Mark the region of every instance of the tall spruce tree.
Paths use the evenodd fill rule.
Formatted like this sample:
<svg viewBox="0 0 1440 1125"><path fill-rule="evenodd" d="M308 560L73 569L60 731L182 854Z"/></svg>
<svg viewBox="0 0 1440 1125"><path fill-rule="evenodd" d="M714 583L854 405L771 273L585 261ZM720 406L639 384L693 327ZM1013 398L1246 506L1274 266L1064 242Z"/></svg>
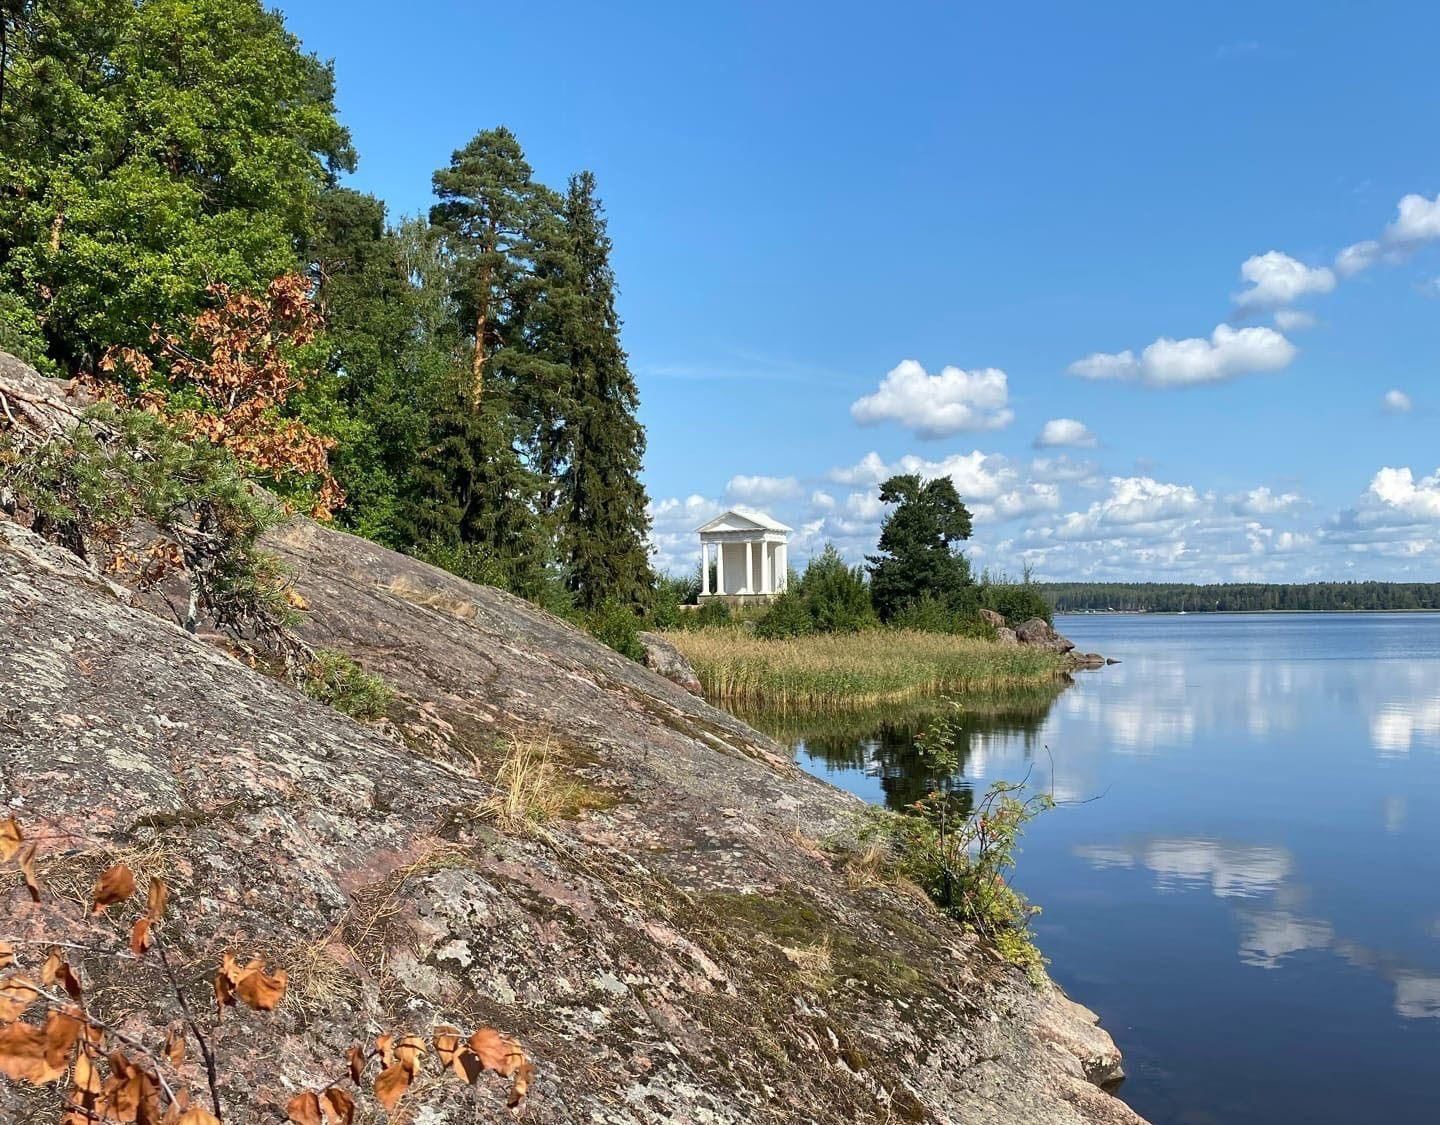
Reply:
<svg viewBox="0 0 1440 1125"><path fill-rule="evenodd" d="M588 170L571 178L563 209L567 275L558 304L563 314L564 363L569 369L571 391L556 434L556 447L565 462L559 489L560 547L568 584L579 604L590 609L608 600L637 604L649 590L651 576L646 541L649 528L646 492L639 478L645 447L645 432L637 417L638 392L619 338L621 322L615 307L615 278L610 262L611 243L593 175Z"/></svg>

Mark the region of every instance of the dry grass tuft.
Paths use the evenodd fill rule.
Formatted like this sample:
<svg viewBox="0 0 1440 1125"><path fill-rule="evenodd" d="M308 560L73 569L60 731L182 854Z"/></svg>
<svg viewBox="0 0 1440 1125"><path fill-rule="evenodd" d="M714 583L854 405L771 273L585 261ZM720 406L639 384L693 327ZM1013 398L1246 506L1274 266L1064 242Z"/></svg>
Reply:
<svg viewBox="0 0 1440 1125"><path fill-rule="evenodd" d="M847 885L853 890L881 885L891 881L891 857L887 848L877 843L872 843L861 849L847 854L844 871Z"/></svg>
<svg viewBox="0 0 1440 1125"><path fill-rule="evenodd" d="M478 606L473 602L421 585L402 575L398 575L385 585L386 590L414 604L437 610L463 622L471 621L479 614Z"/></svg>
<svg viewBox="0 0 1440 1125"><path fill-rule="evenodd" d="M801 947L782 947L781 952L796 969L797 974L806 985L817 990L828 988L833 981L833 953L831 937L828 933L812 945Z"/></svg>
<svg viewBox="0 0 1440 1125"><path fill-rule="evenodd" d="M545 824L577 815L588 808L602 807L606 802L600 794L576 779L565 776L556 761L555 745L551 739L516 738L512 742L494 778L495 792L480 805L480 814L503 830L518 835L540 835Z"/></svg>

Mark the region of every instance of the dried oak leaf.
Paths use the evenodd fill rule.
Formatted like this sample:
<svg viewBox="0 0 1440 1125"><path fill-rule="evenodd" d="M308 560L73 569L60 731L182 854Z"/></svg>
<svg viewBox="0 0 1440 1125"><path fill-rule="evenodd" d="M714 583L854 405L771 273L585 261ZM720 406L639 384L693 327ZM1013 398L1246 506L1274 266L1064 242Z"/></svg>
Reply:
<svg viewBox="0 0 1440 1125"><path fill-rule="evenodd" d="M40 998L39 993L32 981L18 974L14 974L0 980L0 1023L7 1023L19 1019L26 1009Z"/></svg>
<svg viewBox="0 0 1440 1125"><path fill-rule="evenodd" d="M237 998L253 1009L270 1012L283 1000L289 976L283 969L271 974L265 974L263 961L253 959L242 967L228 951L223 957L222 966L215 978L214 985L218 1011L234 1004Z"/></svg>
<svg viewBox="0 0 1440 1125"><path fill-rule="evenodd" d="M147 896L146 918L152 923L158 922L162 919L169 901L169 889L166 883L157 877L152 877L150 881Z"/></svg>
<svg viewBox="0 0 1440 1125"><path fill-rule="evenodd" d="M47 985L59 983L73 1000L79 1001L83 995L83 990L79 979L67 961L62 958L57 950L51 950L43 966L41 974L42 983Z"/></svg>
<svg viewBox="0 0 1440 1125"><path fill-rule="evenodd" d="M362 1048L358 1045L353 1045L347 1053L347 1061L351 1079L358 1087L368 1060Z"/></svg>
<svg viewBox="0 0 1440 1125"><path fill-rule="evenodd" d="M24 1022L16 1022L0 1026L0 1073L14 1081L23 1081L38 1085L56 1079L47 1076L48 1068L45 1061L46 1039L44 1031L39 1027Z"/></svg>
<svg viewBox="0 0 1440 1125"><path fill-rule="evenodd" d="M394 1054L397 1063L406 1067L410 1072L412 1078L417 1075L421 1060L427 1048L422 1038L416 1036L406 1036L395 1045Z"/></svg>
<svg viewBox="0 0 1440 1125"><path fill-rule="evenodd" d="M151 947L152 941L150 934L151 920L147 915L136 920L131 929L129 946L133 956L140 957Z"/></svg>
<svg viewBox="0 0 1440 1125"><path fill-rule="evenodd" d="M92 913L97 914L102 913L109 906L129 899L136 892L136 884L133 872L124 863L112 866L102 873L96 882L93 897Z"/></svg>
<svg viewBox="0 0 1440 1125"><path fill-rule="evenodd" d="M221 1125L220 1121L207 1111L198 1106L190 1108L180 1115L174 1125Z"/></svg>
<svg viewBox="0 0 1440 1125"><path fill-rule="evenodd" d="M481 1070L479 1059L467 1047L458 1029L442 1026L436 1028L433 1035L437 1056L442 1066L448 1068L463 1082L470 1084L476 1080Z"/></svg>
<svg viewBox="0 0 1440 1125"><path fill-rule="evenodd" d="M375 1045L375 1050L379 1056L384 1067L390 1067L394 1061L394 1049L395 1035L386 1033L376 1038Z"/></svg>
<svg viewBox="0 0 1440 1125"><path fill-rule="evenodd" d="M387 1067L377 1076L374 1086L374 1093L377 1100L387 1112L392 1111L408 1088L412 1076L408 1067L398 1063Z"/></svg>
<svg viewBox="0 0 1440 1125"><path fill-rule="evenodd" d="M492 1070L506 1077L512 1075L525 1061L525 1056L518 1043L488 1027L477 1030L468 1041L468 1047L478 1058L485 1069Z"/></svg>
<svg viewBox="0 0 1440 1125"><path fill-rule="evenodd" d="M184 1061L186 1054L186 1045L183 1028L176 1024L167 1029L164 1047L164 1054L171 1064L178 1068Z"/></svg>
<svg viewBox="0 0 1440 1125"><path fill-rule="evenodd" d="M56 1072L56 1078L64 1073L71 1055L81 1035L83 1016L80 1008L71 1007L60 1010L53 1009L48 1013L43 1030L45 1041L45 1061L48 1067Z"/></svg>
<svg viewBox="0 0 1440 1125"><path fill-rule="evenodd" d="M20 849L25 838L17 820L12 816L0 822L0 862L5 862L13 858Z"/></svg>
<svg viewBox="0 0 1440 1125"><path fill-rule="evenodd" d="M21 870L25 885L31 897L32 901L37 903L41 901L41 890L35 871L36 845L32 842L24 847L19 853L17 861Z"/></svg>
<svg viewBox="0 0 1440 1125"><path fill-rule="evenodd" d="M287 1118L296 1125L324 1125L319 1098L315 1092L307 1090L294 1096L286 1105Z"/></svg>
<svg viewBox="0 0 1440 1125"><path fill-rule="evenodd" d="M339 1087L329 1087L321 1097L321 1104L325 1114L331 1125L352 1125L356 1106L354 1098L345 1090Z"/></svg>

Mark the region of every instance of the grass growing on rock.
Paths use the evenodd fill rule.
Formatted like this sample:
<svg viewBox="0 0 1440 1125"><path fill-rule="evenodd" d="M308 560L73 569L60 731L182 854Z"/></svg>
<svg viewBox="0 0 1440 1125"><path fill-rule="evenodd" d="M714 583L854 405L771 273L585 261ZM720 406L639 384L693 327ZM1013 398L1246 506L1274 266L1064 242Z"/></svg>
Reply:
<svg viewBox="0 0 1440 1125"><path fill-rule="evenodd" d="M480 814L503 831L518 835L534 835L542 832L545 825L553 821L572 818L587 810L608 807L614 803L613 798L572 776L568 776L556 760L556 748L551 740L517 738L512 741L494 777L495 792L481 804Z"/></svg>
<svg viewBox="0 0 1440 1125"><path fill-rule="evenodd" d="M785 639L764 639L733 628L668 632L666 636L695 668L708 697L725 704L765 709L773 712L851 710L947 692L984 692L1009 691L1052 684L1062 671L1061 657L1024 646L1004 646L988 641L945 634L886 629L843 634L821 634Z"/></svg>
<svg viewBox="0 0 1440 1125"><path fill-rule="evenodd" d="M384 717L393 699L393 691L382 679L366 672L348 654L332 649L318 649L305 672L303 687L306 694L361 722L371 721Z"/></svg>

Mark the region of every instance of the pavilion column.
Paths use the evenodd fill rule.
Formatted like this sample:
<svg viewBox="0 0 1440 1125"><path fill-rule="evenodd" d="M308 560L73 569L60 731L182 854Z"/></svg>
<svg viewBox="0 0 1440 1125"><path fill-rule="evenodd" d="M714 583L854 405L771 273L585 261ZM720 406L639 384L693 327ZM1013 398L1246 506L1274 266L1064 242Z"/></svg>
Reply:
<svg viewBox="0 0 1440 1125"><path fill-rule="evenodd" d="M751 594L756 593L754 555L755 540L750 540L745 543L746 565L746 583L745 592Z"/></svg>
<svg viewBox="0 0 1440 1125"><path fill-rule="evenodd" d="M708 596L711 592L710 587L709 544L702 539L701 546L702 550L701 569L701 594Z"/></svg>
<svg viewBox="0 0 1440 1125"><path fill-rule="evenodd" d="M777 544L775 564L776 570L776 591L784 593L788 587L788 543L782 542Z"/></svg>
<svg viewBox="0 0 1440 1125"><path fill-rule="evenodd" d="M716 546L717 593L722 595L727 592L724 568L725 550L723 541L717 541Z"/></svg>
<svg viewBox="0 0 1440 1125"><path fill-rule="evenodd" d="M773 557L770 545L767 541L762 539L760 543L760 594L769 595L773 593Z"/></svg>

